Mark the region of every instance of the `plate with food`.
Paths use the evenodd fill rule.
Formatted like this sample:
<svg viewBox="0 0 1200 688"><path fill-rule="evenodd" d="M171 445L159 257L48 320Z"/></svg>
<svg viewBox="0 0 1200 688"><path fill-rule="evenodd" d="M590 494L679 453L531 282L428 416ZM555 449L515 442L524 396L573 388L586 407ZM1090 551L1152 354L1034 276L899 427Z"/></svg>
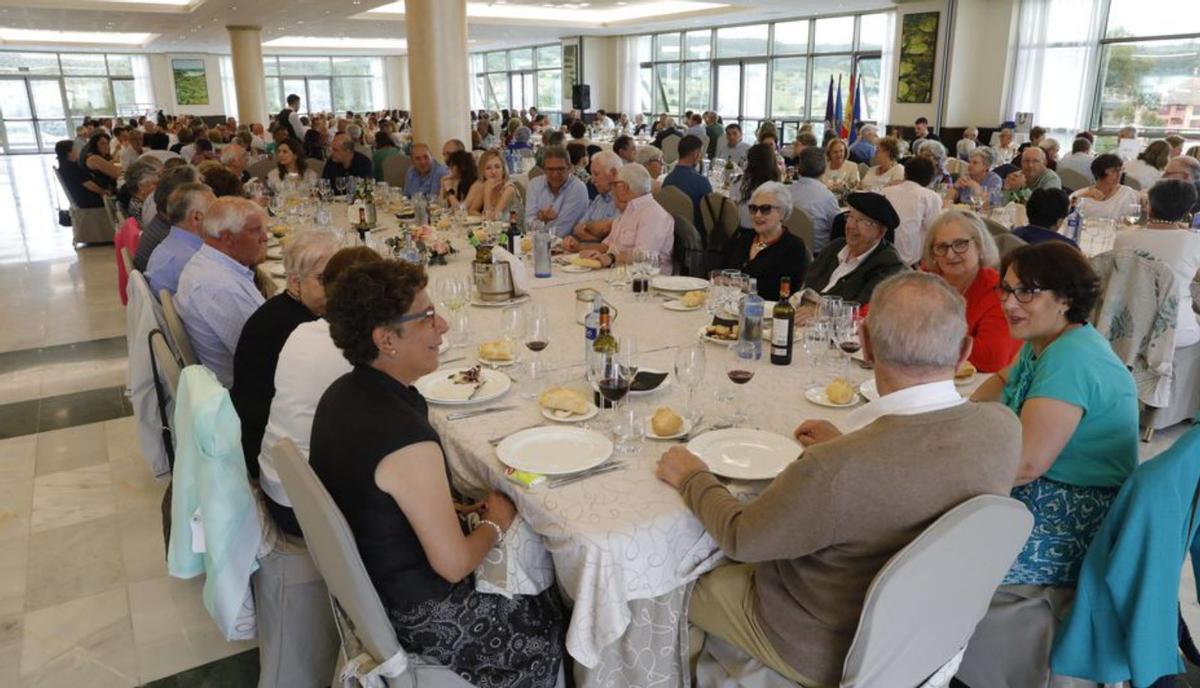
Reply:
<svg viewBox="0 0 1200 688"><path fill-rule="evenodd" d="M488 401L500 397L511 388L511 379L504 373L478 365L471 367L456 367L437 370L418 379L415 385L418 391L428 402L449 405L461 405Z"/></svg>
<svg viewBox="0 0 1200 688"><path fill-rule="evenodd" d="M672 409L668 407L659 407L651 417L647 418L646 438L653 440L671 440L680 438L688 434L692 428L692 422L682 417Z"/></svg>
<svg viewBox="0 0 1200 688"><path fill-rule="evenodd" d="M643 395L652 393L670 385L670 375L667 371L645 368L640 368L636 374L630 385L629 394L634 395Z"/></svg>
<svg viewBox="0 0 1200 688"><path fill-rule="evenodd" d="M651 278L651 287L657 290L667 292L678 292L685 293L691 291L702 291L707 289L709 285L707 280L696 277L680 276L660 275Z"/></svg>
<svg viewBox="0 0 1200 688"><path fill-rule="evenodd" d="M599 410L596 405L588 401L584 395L575 390L558 386L546 389L539 397L538 401L543 417L556 422L573 423L589 420L597 415Z"/></svg>
<svg viewBox="0 0 1200 688"><path fill-rule="evenodd" d="M687 449L698 456L715 475L734 479L749 480L765 480L774 478L803 453L803 448L792 439L778 434L746 428L729 428L702 433L687 443Z"/></svg>
<svg viewBox="0 0 1200 688"><path fill-rule="evenodd" d="M837 378L823 387L816 386L806 389L805 394L806 399L815 404L826 407L839 408L851 407L859 403L860 398L854 387L843 378Z"/></svg>
<svg viewBox="0 0 1200 688"><path fill-rule="evenodd" d="M964 361L958 368L955 374L954 381L956 385L963 386L971 384L975 379L977 375L977 368L969 361Z"/></svg>
<svg viewBox="0 0 1200 688"><path fill-rule="evenodd" d="M720 324L714 324L701 327L698 333L701 339L719 345L729 345L737 341L739 325L735 324L730 325Z"/></svg>
<svg viewBox="0 0 1200 688"><path fill-rule="evenodd" d="M665 301L663 305L666 309L674 311L687 312L694 311L704 307L707 300L707 296L706 292L698 290L686 292L678 298Z"/></svg>
<svg viewBox="0 0 1200 688"><path fill-rule="evenodd" d="M594 270L601 269L603 266L600 260L592 258L584 258L575 254L567 261L562 270L568 273L585 273Z"/></svg>
<svg viewBox="0 0 1200 688"><path fill-rule="evenodd" d="M480 362L492 367L501 367L515 364L517 360L512 342L506 339L500 338L482 342L477 348L477 357Z"/></svg>

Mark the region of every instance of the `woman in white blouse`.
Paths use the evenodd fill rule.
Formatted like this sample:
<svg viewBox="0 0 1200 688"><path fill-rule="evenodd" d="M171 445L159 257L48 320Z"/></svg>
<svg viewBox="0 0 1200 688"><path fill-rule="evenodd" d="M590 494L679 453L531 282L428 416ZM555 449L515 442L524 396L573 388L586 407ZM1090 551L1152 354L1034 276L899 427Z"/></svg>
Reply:
<svg viewBox="0 0 1200 688"><path fill-rule="evenodd" d="M1148 145L1144 151L1138 155L1136 159L1126 162L1124 171L1128 180L1132 179L1143 191L1150 188L1160 179L1170 157L1170 144L1163 140L1156 140Z"/></svg>
<svg viewBox="0 0 1200 688"><path fill-rule="evenodd" d="M268 172L267 185L276 194L281 192L290 174L296 174L301 186L305 188L310 188L317 184L318 178L316 171L307 167L302 145L294 138L278 143L275 156L277 165Z"/></svg>
<svg viewBox="0 0 1200 688"><path fill-rule="evenodd" d="M1131 188L1120 183L1123 165L1127 165L1116 154L1101 154L1093 160L1090 167L1096 181L1093 185L1077 191L1070 197L1084 218L1101 218L1119 221L1130 213L1131 206L1139 206L1139 193Z"/></svg>
<svg viewBox="0 0 1200 688"><path fill-rule="evenodd" d="M1200 326L1193 305L1191 286L1200 269L1200 234L1188 228L1189 213L1197 198L1197 191L1191 183L1179 180L1163 180L1149 190L1150 217L1144 230L1136 229L1118 232L1113 250L1144 251L1166 262L1175 274L1178 297L1178 319L1175 335L1175 347L1184 347L1200 342Z"/></svg>
<svg viewBox="0 0 1200 688"><path fill-rule="evenodd" d="M857 164L848 162L848 145L841 139L830 139L825 148L826 170L819 180L831 189L853 189L859 184L860 176Z"/></svg>
<svg viewBox="0 0 1200 688"><path fill-rule="evenodd" d="M904 181L904 169L897 161L900 156L899 140L891 136L880 139L877 144L875 155L872 160L872 164L861 181L861 188L868 191L877 191L890 183Z"/></svg>

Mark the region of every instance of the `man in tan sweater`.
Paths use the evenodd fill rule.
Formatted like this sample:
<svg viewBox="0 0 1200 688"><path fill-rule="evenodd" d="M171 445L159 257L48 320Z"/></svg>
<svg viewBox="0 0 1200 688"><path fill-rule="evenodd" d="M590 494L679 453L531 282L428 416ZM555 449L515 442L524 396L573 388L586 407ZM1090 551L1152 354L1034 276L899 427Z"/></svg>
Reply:
<svg viewBox="0 0 1200 688"><path fill-rule="evenodd" d="M979 494L1007 495L1012 487L1020 456L1021 430L1017 418L1001 404L966 402L953 388L955 368L970 353L963 299L940 279L924 273L904 273L885 280L874 292L871 311L863 328L864 351L873 362L880 399L864 408L865 426L844 435L826 421L807 421L796 430L796 438L808 447L804 456L786 468L757 499L744 504L735 499L696 456L677 445L659 461L658 476L676 488L728 557L739 563L720 567L699 579L690 604L689 620L693 627L726 639L796 683L808 687L837 685L869 585L882 566L944 512Z"/></svg>

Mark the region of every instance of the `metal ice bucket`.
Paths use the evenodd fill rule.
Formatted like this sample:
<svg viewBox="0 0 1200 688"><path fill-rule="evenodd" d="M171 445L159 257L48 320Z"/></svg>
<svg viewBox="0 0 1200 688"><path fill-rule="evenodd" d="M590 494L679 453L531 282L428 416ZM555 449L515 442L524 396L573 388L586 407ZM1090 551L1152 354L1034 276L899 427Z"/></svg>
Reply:
<svg viewBox="0 0 1200 688"><path fill-rule="evenodd" d="M484 302L503 302L515 298L510 263L503 261L495 263L472 263L474 284L475 288L480 300Z"/></svg>

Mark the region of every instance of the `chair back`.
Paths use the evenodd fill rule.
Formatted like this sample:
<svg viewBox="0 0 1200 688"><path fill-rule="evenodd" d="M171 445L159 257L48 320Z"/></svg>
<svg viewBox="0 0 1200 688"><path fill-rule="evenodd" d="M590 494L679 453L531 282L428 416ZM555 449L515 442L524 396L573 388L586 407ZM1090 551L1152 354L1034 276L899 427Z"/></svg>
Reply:
<svg viewBox="0 0 1200 688"><path fill-rule="evenodd" d="M53 169L65 196L67 197L69 205L72 208L78 207L78 199L75 197L73 189L67 183L65 178L62 173L61 169L56 165Z"/></svg>
<svg viewBox="0 0 1200 688"><path fill-rule="evenodd" d="M1057 172L1060 178L1063 189L1071 192L1086 188L1093 183L1091 179L1082 173L1074 169L1068 168L1060 168Z"/></svg>
<svg viewBox="0 0 1200 688"><path fill-rule="evenodd" d="M149 336L149 344L157 366L170 400L174 400L177 396L182 366L170 346L165 334L160 329L154 329Z"/></svg>
<svg viewBox="0 0 1200 688"><path fill-rule="evenodd" d="M681 138L679 135L670 135L663 139L661 148L663 155L664 164L673 164L679 159L678 149L678 145Z"/></svg>
<svg viewBox="0 0 1200 688"><path fill-rule="evenodd" d="M1010 234L1009 229L999 222L989 217L982 215L980 216L988 230L994 238L1003 235Z"/></svg>
<svg viewBox="0 0 1200 688"><path fill-rule="evenodd" d="M544 175L543 169L536 165L530 169L527 175L528 179L531 180L537 177Z"/></svg>
<svg viewBox="0 0 1200 688"><path fill-rule="evenodd" d="M325 161L313 158L306 158L306 166L318 175L324 174L323 173L325 165Z"/></svg>
<svg viewBox="0 0 1200 688"><path fill-rule="evenodd" d="M120 226L123 221L122 214L119 209L116 201L113 195L107 194L102 197L106 214L114 229Z"/></svg>
<svg viewBox="0 0 1200 688"><path fill-rule="evenodd" d="M812 248L814 245L814 229L812 220L802 209L794 207L783 224L787 231L802 240L811 259Z"/></svg>
<svg viewBox="0 0 1200 688"><path fill-rule="evenodd" d="M873 580L865 599L859 625L844 664L841 688L863 688L873 686L917 686L954 657L966 644L987 611L994 592L1031 533L1033 517L1019 501L998 495L983 495L968 500L942 515L913 541L889 560Z"/></svg>
<svg viewBox="0 0 1200 688"><path fill-rule="evenodd" d="M993 237L999 251L1001 259L1005 258L1010 253L1017 248L1021 246L1027 245L1027 242L1015 235L1009 232L1005 232L1001 234L995 234Z"/></svg>
<svg viewBox="0 0 1200 688"><path fill-rule="evenodd" d="M707 276L705 261L705 251L699 231L695 228L691 221L683 216L675 215L674 241L672 251L675 274L703 278Z"/></svg>
<svg viewBox="0 0 1200 688"><path fill-rule="evenodd" d="M663 185L659 190L653 194L655 199L662 208L674 216L681 217L692 221L694 217L694 207L692 201L683 191L676 187Z"/></svg>
<svg viewBox="0 0 1200 688"><path fill-rule="evenodd" d="M268 158L254 163L248 166L247 170L252 176L264 182L267 180L270 171L275 168L278 164L274 159Z"/></svg>
<svg viewBox="0 0 1200 688"><path fill-rule="evenodd" d="M269 449L275 466L301 526L308 549L330 592L352 623L354 634L376 661L380 663L403 651L378 594L366 571L353 534L343 514L291 440L285 439Z"/></svg>
<svg viewBox="0 0 1200 688"><path fill-rule="evenodd" d="M705 196L700 203L707 257L707 266L709 270L718 269L723 258L724 245L738 229L738 215L736 203L723 194L714 191Z"/></svg>
<svg viewBox="0 0 1200 688"><path fill-rule="evenodd" d="M948 158L945 162L946 173L956 176L960 175L966 171L967 163L957 158Z"/></svg>
<svg viewBox="0 0 1200 688"><path fill-rule="evenodd" d="M163 309L163 313L171 338L175 342L179 359L185 366L194 365L199 363L181 318L174 304L171 293L163 288L158 296Z"/></svg>
<svg viewBox="0 0 1200 688"><path fill-rule="evenodd" d="M411 164L411 159L402 153L388 157L382 162L382 172L383 180L388 183L390 187L403 188L405 184L407 172Z"/></svg>
<svg viewBox="0 0 1200 688"><path fill-rule="evenodd" d="M1141 181L1132 175L1126 174L1122 178L1122 184L1138 191L1144 190Z"/></svg>
<svg viewBox="0 0 1200 688"><path fill-rule="evenodd" d="M121 262L125 269L126 275L132 272L134 268L129 248L123 245L120 249L120 256Z"/></svg>

